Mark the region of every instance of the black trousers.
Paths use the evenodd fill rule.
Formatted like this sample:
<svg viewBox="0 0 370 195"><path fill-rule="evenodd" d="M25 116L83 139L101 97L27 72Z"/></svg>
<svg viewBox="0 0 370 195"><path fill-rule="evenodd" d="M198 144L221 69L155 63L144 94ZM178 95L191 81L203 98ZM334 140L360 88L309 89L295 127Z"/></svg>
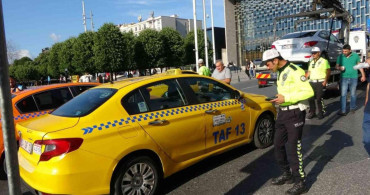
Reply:
<svg viewBox="0 0 370 195"><path fill-rule="evenodd" d="M315 99L317 103L318 112L320 113L324 113L323 108L323 98L322 100L323 94L323 87L322 82L315 82L317 83L310 82L310 84L314 92L314 96L313 97L309 99L310 113L314 113L316 112L316 108Z"/></svg>
<svg viewBox="0 0 370 195"><path fill-rule="evenodd" d="M305 174L303 168L303 164L302 145L301 141L303 128L305 122L305 118L306 112L299 109L294 109L285 111L279 110L278 116L275 124L276 129L274 137L274 147L275 157L280 168L283 172L287 172L291 169L293 176L297 179L305 180Z"/></svg>
<svg viewBox="0 0 370 195"><path fill-rule="evenodd" d="M251 78L249 70L246 69L245 72L249 78L250 80Z"/></svg>

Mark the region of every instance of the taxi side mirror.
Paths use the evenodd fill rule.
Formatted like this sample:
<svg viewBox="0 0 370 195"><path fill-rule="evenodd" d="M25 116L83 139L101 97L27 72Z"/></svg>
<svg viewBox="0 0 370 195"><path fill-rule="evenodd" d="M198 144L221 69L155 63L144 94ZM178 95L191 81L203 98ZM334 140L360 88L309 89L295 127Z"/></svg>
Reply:
<svg viewBox="0 0 370 195"><path fill-rule="evenodd" d="M239 91L238 90L234 90L234 98L239 100L241 97L241 95Z"/></svg>

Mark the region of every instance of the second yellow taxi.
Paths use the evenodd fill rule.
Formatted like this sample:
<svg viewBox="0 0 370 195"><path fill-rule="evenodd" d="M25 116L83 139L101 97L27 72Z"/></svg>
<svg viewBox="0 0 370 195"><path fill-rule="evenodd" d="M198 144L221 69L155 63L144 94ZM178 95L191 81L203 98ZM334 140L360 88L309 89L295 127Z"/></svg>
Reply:
<svg viewBox="0 0 370 195"><path fill-rule="evenodd" d="M112 84L105 84L88 90L57 109L51 113L34 120L18 123L16 128L20 138L19 161L21 178L30 186L41 194L154 194L158 188L160 180L193 164L211 155L223 152L235 147L252 142L259 148L264 148L272 144L274 131L274 120L276 116L276 108L270 103L265 101L265 96L244 93L228 85L211 78L188 73L177 70L158 76L134 78Z"/></svg>

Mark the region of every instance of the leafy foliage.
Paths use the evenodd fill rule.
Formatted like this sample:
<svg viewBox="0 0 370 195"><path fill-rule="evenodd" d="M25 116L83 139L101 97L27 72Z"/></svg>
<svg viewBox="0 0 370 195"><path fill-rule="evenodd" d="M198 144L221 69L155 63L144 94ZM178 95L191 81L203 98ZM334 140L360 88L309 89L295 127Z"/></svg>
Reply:
<svg viewBox="0 0 370 195"><path fill-rule="evenodd" d="M194 32L191 32L184 38L175 30L171 28L164 28L160 32L150 29L143 30L137 37L131 32L127 32L121 33L117 27L111 23L106 23L96 32L90 32L82 33L77 37L73 37L59 43L55 43L48 51L40 53L34 60L26 57L14 61L14 65L10 67L10 74L20 81L35 80L49 76L52 78L58 78L60 74L64 74L66 68L70 74L82 74L86 72L91 74L99 72L109 72L113 73L138 69L142 71L146 69L161 67L178 67L184 64L195 64L194 39ZM198 30L199 57L204 59L204 42L203 31ZM209 45L209 57L212 56L211 50Z"/></svg>
<svg viewBox="0 0 370 195"><path fill-rule="evenodd" d="M76 38L70 38L63 42L62 43L61 49L60 51L60 55L58 55L60 64L59 65L59 73L63 73L66 70L72 74L76 73L76 66L75 68L72 64L72 61L74 54L72 49L75 42L76 42Z"/></svg>
<svg viewBox="0 0 370 195"><path fill-rule="evenodd" d="M163 43L163 39L162 41L160 34L156 31L151 29L147 29L143 31L142 31L137 38L137 40L135 46L135 58L137 65L138 69L143 70L143 69L159 67L159 66L164 64L163 61L164 50Z"/></svg>
<svg viewBox="0 0 370 195"><path fill-rule="evenodd" d="M195 53L194 48L195 50L195 44L194 31L191 31L185 38L184 45L185 49L184 62L186 64L194 64L195 62ZM202 30L198 30L197 32L198 44L199 58L205 59L205 45L204 34ZM208 59L210 63L212 59L212 48L211 44L209 40L207 40L208 44Z"/></svg>
<svg viewBox="0 0 370 195"><path fill-rule="evenodd" d="M90 31L85 33L81 33L77 38L72 48L73 52L72 65L72 67L75 67L75 73L80 74L82 74L86 72L89 73L94 73L95 71L95 62L93 49L94 45L94 39L95 33Z"/></svg>
<svg viewBox="0 0 370 195"><path fill-rule="evenodd" d="M171 28L168 27L161 29L160 34L161 38L163 41L164 56L163 57L164 65L161 66L164 67L178 67L182 65L182 63L183 57L185 53L184 46L184 41L179 32Z"/></svg>
<svg viewBox="0 0 370 195"><path fill-rule="evenodd" d="M124 60L125 62L124 55L125 49L124 44L121 33L115 25L111 23L107 23L102 26L96 33L94 37L94 45L93 49L95 56L95 64L97 71L106 72L116 72L120 70L124 69Z"/></svg>

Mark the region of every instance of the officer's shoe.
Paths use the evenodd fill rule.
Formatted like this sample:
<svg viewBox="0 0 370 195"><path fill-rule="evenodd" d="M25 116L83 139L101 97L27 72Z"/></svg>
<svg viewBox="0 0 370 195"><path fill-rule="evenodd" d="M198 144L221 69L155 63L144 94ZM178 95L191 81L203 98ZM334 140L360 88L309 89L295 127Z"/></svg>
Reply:
<svg viewBox="0 0 370 195"><path fill-rule="evenodd" d="M323 113L318 113L317 118L320 120L324 118L324 117Z"/></svg>
<svg viewBox="0 0 370 195"><path fill-rule="evenodd" d="M303 194L309 191L308 190L308 189L304 181L302 180L300 180L294 184L294 186L287 191L286 194L292 195L296 195Z"/></svg>
<svg viewBox="0 0 370 195"><path fill-rule="evenodd" d="M315 117L317 115L313 112L310 112L307 116L306 118L309 119L311 119Z"/></svg>
<svg viewBox="0 0 370 195"><path fill-rule="evenodd" d="M282 175L276 178L273 178L271 182L272 185L277 185L290 184L294 182L294 180L292 174L289 172L284 172Z"/></svg>

